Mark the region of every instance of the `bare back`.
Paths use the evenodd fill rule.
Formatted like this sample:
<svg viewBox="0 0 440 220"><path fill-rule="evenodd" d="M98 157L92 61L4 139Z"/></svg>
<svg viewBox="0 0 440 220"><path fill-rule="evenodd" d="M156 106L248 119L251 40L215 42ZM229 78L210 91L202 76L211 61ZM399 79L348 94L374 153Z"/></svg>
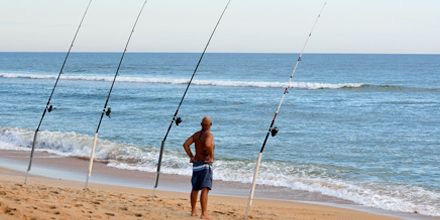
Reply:
<svg viewBox="0 0 440 220"><path fill-rule="evenodd" d="M187 154L190 158L190 162L200 162L198 161L213 162L214 160L214 147L215 149L214 140L214 136L210 132L210 128L212 124L209 117L205 117L202 121L201 126L202 124L202 130L195 133L190 137L186 140L183 146ZM196 154L194 157L191 151L190 146L194 143L195 145Z"/></svg>
<svg viewBox="0 0 440 220"><path fill-rule="evenodd" d="M213 136L209 131L205 131L203 130L198 132L197 132L193 135L196 153L195 157L193 158L194 162L202 161L213 162L214 147Z"/></svg>

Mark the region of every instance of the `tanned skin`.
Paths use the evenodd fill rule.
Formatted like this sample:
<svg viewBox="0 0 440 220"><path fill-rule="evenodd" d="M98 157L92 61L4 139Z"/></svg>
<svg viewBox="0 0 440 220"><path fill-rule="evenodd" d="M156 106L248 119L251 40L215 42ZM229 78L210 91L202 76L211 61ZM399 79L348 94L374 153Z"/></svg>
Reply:
<svg viewBox="0 0 440 220"><path fill-rule="evenodd" d="M207 163L214 162L214 147L215 149L214 140L214 136L210 133L210 129L212 125L211 119L208 117L204 117L201 123L202 129L194 134L186 140L183 146L186 152L190 159L190 163L196 162L203 161ZM207 213L207 208L209 188L202 188L202 192L200 198L200 200L202 211L201 219L211 219ZM198 191L191 191L191 203L192 211L191 216L198 216L196 209L197 198L198 196ZM195 157L190 148L190 147L194 142L195 146Z"/></svg>

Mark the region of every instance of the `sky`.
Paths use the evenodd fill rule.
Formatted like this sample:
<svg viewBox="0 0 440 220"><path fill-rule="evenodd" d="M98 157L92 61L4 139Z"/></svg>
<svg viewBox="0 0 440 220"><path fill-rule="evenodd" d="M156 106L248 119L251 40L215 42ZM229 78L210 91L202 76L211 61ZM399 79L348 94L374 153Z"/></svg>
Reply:
<svg viewBox="0 0 440 220"><path fill-rule="evenodd" d="M234 53L300 53L322 7L326 4L308 42L305 53L362 53L385 54L440 54L440 0L264 0L231 0L229 5L209 45L207 52ZM0 0L0 52L66 52L69 48L82 17L90 0ZM228 0L148 0L139 20L129 44L127 52L202 52ZM72 52L123 52L127 40L144 0L93 0L73 46Z"/></svg>

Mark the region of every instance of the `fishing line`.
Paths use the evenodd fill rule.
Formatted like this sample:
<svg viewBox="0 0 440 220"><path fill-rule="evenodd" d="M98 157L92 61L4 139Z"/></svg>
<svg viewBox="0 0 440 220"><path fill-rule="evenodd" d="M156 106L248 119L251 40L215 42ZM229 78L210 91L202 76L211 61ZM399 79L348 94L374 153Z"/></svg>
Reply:
<svg viewBox="0 0 440 220"><path fill-rule="evenodd" d="M229 0L226 5L209 39L200 58L190 79L188 83L185 91L177 108L170 124L162 142L161 145L158 162L156 175L152 198L154 200L155 189L157 188L159 180L159 177L162 159L164 147L165 147L165 142L170 131L174 123L175 122L177 126L183 121L180 117L176 118L180 108L186 95L189 88L195 75L202 60L211 40L223 16L231 0Z"/></svg>
<svg viewBox="0 0 440 220"><path fill-rule="evenodd" d="M325 2L319 14L314 23L301 52L294 68L290 77L288 81L288 83L285 89L280 102L276 111L273 119L271 123L268 131L265 138L258 157L255 171L253 179L252 188L249 196L248 203L245 216L245 220L248 218L248 213L252 202L253 196L255 190L256 182L258 174L259 167L261 162L262 154L270 134L274 137L278 132L278 128L277 127L273 127L277 116L280 109L283 101L290 85L291 81L301 59L302 55L309 40L317 22L326 4Z"/></svg>
<svg viewBox="0 0 440 220"><path fill-rule="evenodd" d="M133 33L137 23L144 8L148 0L145 0L140 10L135 22L133 26L126 44L119 63L110 89L99 121L94 137L93 145L91 154L89 167L87 176L84 190L87 190L88 186L88 182L92 172L93 162L95 150L96 148L97 138L99 130L104 114L110 118L111 111L111 107L107 109L107 105L113 88L121 66L124 57L127 50L127 48Z"/></svg>
<svg viewBox="0 0 440 220"><path fill-rule="evenodd" d="M80 22L67 53L62 65L51 93L49 97L48 101L44 110L41 118L36 130L35 131L33 140L32 145L29 163L25 177L25 179L24 183L26 184L28 175L28 173L31 169L32 163L35 147L37 136L39 130L46 112L50 112L49 113L55 109L50 103L51 100L59 80L61 75L63 72L65 65L78 34L83 22L86 15L91 4L92 0L90 0Z"/></svg>

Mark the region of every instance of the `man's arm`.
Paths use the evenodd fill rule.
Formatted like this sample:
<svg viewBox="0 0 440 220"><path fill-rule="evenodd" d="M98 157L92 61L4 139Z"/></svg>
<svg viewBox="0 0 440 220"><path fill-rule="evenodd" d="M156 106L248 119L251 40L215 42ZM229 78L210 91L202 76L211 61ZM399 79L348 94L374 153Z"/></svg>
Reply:
<svg viewBox="0 0 440 220"><path fill-rule="evenodd" d="M183 146L187 154L190 158L190 163L194 162L193 161L194 156L193 155L190 148L190 145L194 143L194 138L193 136L195 135L193 135L190 137L184 142Z"/></svg>

